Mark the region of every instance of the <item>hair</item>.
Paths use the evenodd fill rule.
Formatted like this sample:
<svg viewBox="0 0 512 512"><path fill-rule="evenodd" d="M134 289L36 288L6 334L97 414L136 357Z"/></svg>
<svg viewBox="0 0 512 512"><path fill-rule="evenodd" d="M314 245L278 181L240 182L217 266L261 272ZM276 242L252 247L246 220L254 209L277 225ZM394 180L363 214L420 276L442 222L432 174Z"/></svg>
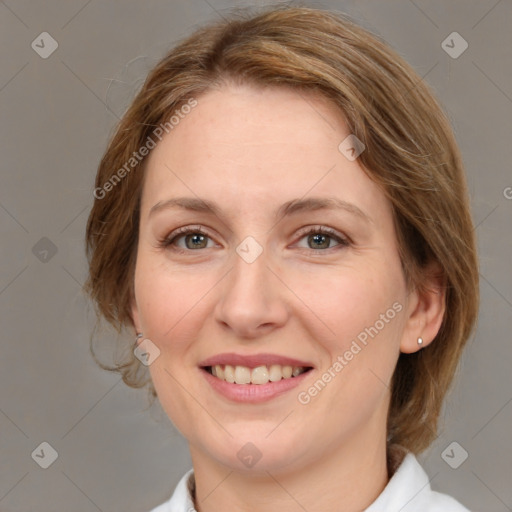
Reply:
<svg viewBox="0 0 512 512"><path fill-rule="evenodd" d="M446 308L441 328L433 342L416 353L400 355L393 375L387 429L388 445L397 444L415 453L423 451L436 437L438 419L444 397L452 382L462 350L471 334L478 312L478 263L463 164L450 124L438 103L421 77L396 53L377 37L339 14L303 7L279 7L245 17L235 16L200 28L169 52L149 74L143 86L122 118L101 160L96 177L96 191L106 185L148 141L156 127L168 121L173 112L210 89L230 82L266 87L286 87L302 92L311 92L328 99L344 116L350 131L367 146L358 161L370 178L379 186L391 203L404 275L409 289L422 289L433 264L440 269ZM97 194L87 224L85 241L90 271L84 288L95 304L98 318L104 317L120 333L123 327L133 328L131 310L137 249L141 195L146 158L142 158L131 172L122 173L123 179L108 193ZM148 387L152 397L157 397L154 387L132 352L133 343L130 339L124 358L113 366L104 366L94 357L103 368L120 372L125 383L133 387Z"/></svg>

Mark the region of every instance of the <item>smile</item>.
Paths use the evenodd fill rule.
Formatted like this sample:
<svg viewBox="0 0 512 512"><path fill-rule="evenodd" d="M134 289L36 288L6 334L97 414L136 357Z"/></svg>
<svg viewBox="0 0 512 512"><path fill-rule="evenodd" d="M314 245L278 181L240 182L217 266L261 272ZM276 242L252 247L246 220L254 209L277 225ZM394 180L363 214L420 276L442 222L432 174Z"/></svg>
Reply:
<svg viewBox="0 0 512 512"><path fill-rule="evenodd" d="M265 353L254 354L222 353L204 359L198 365L201 374L213 391L230 401L241 403L258 403L270 400L282 395L300 385L316 367L311 362L284 355Z"/></svg>
<svg viewBox="0 0 512 512"><path fill-rule="evenodd" d="M273 365L263 365L252 368L240 365L220 365L208 366L204 368L209 374L223 381L234 384L243 385L251 384L258 385L263 385L272 382L277 382L282 380L295 378L311 369L311 367L271 364Z"/></svg>

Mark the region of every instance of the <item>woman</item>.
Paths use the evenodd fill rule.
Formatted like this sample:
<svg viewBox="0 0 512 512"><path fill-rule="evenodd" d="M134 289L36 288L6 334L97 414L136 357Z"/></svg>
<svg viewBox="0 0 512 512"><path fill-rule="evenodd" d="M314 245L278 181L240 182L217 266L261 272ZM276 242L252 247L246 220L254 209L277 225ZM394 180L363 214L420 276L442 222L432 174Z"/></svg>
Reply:
<svg viewBox="0 0 512 512"><path fill-rule="evenodd" d="M170 500L153 511L284 510L331 511L465 511L463 506L450 497L431 491L427 476L415 457L434 440L440 408L478 312L478 275L476 253L462 163L449 123L425 84L401 58L367 31L333 14L306 8L277 8L245 20L230 19L199 30L167 55L153 70L121 122L100 164L87 231L90 272L87 289L102 315L116 327L133 329L136 343L126 359L114 367L130 386L147 386L188 441L194 468L183 477Z"/></svg>

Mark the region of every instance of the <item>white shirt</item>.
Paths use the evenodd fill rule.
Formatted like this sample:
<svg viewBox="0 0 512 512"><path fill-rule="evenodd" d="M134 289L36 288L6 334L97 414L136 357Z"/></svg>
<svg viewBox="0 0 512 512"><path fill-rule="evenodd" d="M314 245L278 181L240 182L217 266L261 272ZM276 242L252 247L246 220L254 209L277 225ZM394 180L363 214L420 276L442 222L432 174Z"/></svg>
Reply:
<svg viewBox="0 0 512 512"><path fill-rule="evenodd" d="M428 477L416 458L412 453L408 453L380 495L364 512L471 512L450 496L432 490ZM194 485L194 475L193 470L189 470L182 478L178 484L170 500L154 508L150 512L196 512L192 496Z"/></svg>

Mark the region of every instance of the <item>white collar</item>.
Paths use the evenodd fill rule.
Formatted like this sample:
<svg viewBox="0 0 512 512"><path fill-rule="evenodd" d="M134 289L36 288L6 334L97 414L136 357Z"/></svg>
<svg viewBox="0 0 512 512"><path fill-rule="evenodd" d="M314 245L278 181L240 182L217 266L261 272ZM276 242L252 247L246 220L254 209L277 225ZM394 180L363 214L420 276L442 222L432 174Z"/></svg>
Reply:
<svg viewBox="0 0 512 512"><path fill-rule="evenodd" d="M464 506L449 496L436 492L431 489L429 478L419 463L413 453L408 453L380 495L364 512L470 512ZM193 501L195 483L193 470L189 470L182 478L178 484L170 500L155 508L150 512L196 512Z"/></svg>

